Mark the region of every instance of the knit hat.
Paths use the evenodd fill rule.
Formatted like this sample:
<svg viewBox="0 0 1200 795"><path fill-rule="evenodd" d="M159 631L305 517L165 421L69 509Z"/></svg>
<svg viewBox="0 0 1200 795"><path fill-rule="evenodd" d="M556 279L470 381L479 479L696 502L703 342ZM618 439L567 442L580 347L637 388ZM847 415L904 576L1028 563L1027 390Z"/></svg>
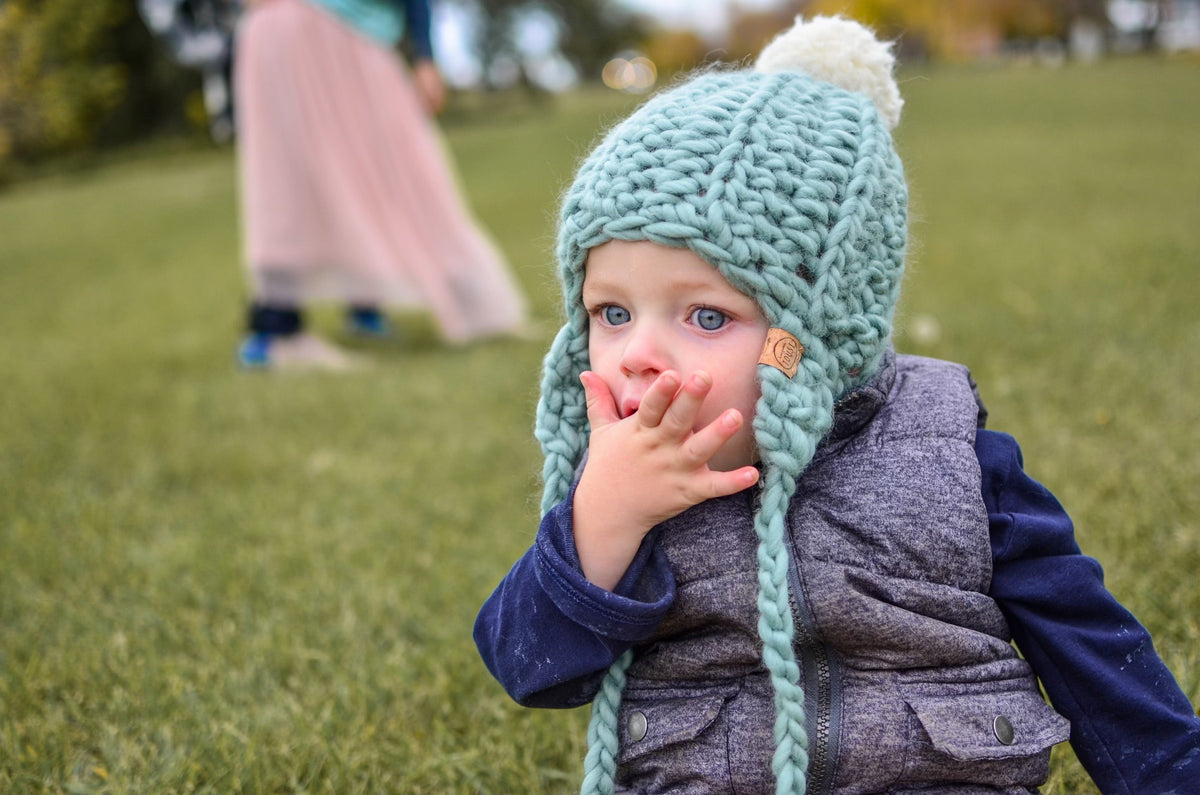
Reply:
<svg viewBox="0 0 1200 795"><path fill-rule="evenodd" d="M588 318L581 297L587 251L610 240L645 241L690 250L716 268L729 283L756 301L770 325L792 334L805 349L794 377L766 364L758 367L761 390L752 425L763 470L754 524L758 539L760 633L764 660L774 685L776 710L774 771L778 792L803 792L806 786L807 746L800 675L792 644L794 631L787 589L786 512L797 482L832 423L835 401L876 374L887 347L904 267L907 189L889 131L897 124L902 101L892 75L891 49L858 24L844 19L819 17L797 23L764 48L753 70L709 71L654 97L611 131L584 162L563 201L557 251L567 317L546 358L535 432L545 454L543 512L565 498L588 441L587 407L578 376L588 368ZM617 706L631 652L612 668L594 703L583 791L612 792L615 772Z"/></svg>

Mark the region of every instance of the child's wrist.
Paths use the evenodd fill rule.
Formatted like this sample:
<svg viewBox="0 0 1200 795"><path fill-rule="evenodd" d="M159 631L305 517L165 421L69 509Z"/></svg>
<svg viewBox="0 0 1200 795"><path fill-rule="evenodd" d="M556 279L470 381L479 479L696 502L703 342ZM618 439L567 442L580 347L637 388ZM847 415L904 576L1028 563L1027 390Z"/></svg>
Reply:
<svg viewBox="0 0 1200 795"><path fill-rule="evenodd" d="M597 486L585 477L580 482L575 490L573 508L575 530L578 535L580 525L584 526L586 532L602 537L607 541L613 541L629 535L641 539L650 531L656 522L642 516L635 510L631 510L629 502L620 495Z"/></svg>
<svg viewBox="0 0 1200 795"><path fill-rule="evenodd" d="M581 481L576 489L572 508L574 541L583 574L592 583L611 591L620 580L636 555L643 539L653 526L628 516L614 505L611 496L606 499L603 494L594 494L589 484Z"/></svg>

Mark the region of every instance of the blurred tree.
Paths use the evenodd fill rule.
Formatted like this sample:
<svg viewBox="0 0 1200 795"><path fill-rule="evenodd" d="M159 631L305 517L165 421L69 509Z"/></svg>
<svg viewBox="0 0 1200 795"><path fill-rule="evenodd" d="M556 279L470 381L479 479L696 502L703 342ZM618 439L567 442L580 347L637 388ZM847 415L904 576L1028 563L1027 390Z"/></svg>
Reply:
<svg viewBox="0 0 1200 795"><path fill-rule="evenodd" d="M609 0L448 0L475 14L480 22L473 50L479 59L487 88L498 88L518 82L529 85L528 69L517 38L518 22L523 14L538 13L557 22L560 51L584 80L598 80L604 63L617 51L638 45L645 29L640 21Z"/></svg>
<svg viewBox="0 0 1200 795"><path fill-rule="evenodd" d="M796 16L801 14L807 4L800 0L790 0L773 9L753 10L734 4L730 10L730 27L727 40L725 60L734 61L753 60L766 44L783 31L791 27Z"/></svg>
<svg viewBox="0 0 1200 795"><path fill-rule="evenodd" d="M36 156L60 151L89 142L105 118L120 103L127 81L127 69L113 58L110 46L113 32L132 14L132 5L122 0L3 0L0 4L0 167L13 157Z"/></svg>
<svg viewBox="0 0 1200 795"><path fill-rule="evenodd" d="M135 140L160 131L194 129L205 124L202 105L198 114L194 109L199 101L199 77L174 63L152 38L135 9L134 0L0 0L0 177L17 161L32 161L80 149Z"/></svg>
<svg viewBox="0 0 1200 795"><path fill-rule="evenodd" d="M1107 24L1108 20L1107 4L1106 0L1046 0L1046 4L1059 8L1068 20L1084 19Z"/></svg>
<svg viewBox="0 0 1200 795"><path fill-rule="evenodd" d="M488 88L499 88L503 79L502 72L511 72L516 79L526 83L527 77L520 67L520 60L515 37L516 11L526 4L527 0L451 0L471 12L480 21L470 48L479 60L484 86Z"/></svg>
<svg viewBox="0 0 1200 795"><path fill-rule="evenodd" d="M1080 16L1101 20L1105 19L1104 0L975 0L968 4L954 0L811 0L806 13L843 13L874 27L881 35L898 40L901 57L926 56L942 59L963 59L997 51L1004 41L1016 39L1065 38L1071 21Z"/></svg>
<svg viewBox="0 0 1200 795"><path fill-rule="evenodd" d="M682 71L692 69L706 60L710 47L694 30L664 30L651 31L643 40L641 50L655 65L660 81Z"/></svg>
<svg viewBox="0 0 1200 795"><path fill-rule="evenodd" d="M1099 11L1098 19L1105 19L1103 0L989 0L987 20L996 26L1004 39L1033 39L1049 37L1060 38L1066 37L1071 18L1075 15L1074 8Z"/></svg>
<svg viewBox="0 0 1200 795"><path fill-rule="evenodd" d="M618 51L639 45L646 33L646 25L639 18L626 12L609 0L552 0L545 4L564 22L563 51L586 81L598 80L604 65Z"/></svg>

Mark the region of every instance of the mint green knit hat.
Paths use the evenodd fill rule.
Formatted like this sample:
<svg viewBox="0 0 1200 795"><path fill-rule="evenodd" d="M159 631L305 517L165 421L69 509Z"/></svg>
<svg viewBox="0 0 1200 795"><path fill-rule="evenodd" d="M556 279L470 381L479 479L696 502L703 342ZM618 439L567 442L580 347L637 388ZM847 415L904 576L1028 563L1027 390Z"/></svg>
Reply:
<svg viewBox="0 0 1200 795"><path fill-rule="evenodd" d="M708 72L652 98L612 130L584 162L563 201L557 251L567 317L546 358L535 432L545 454L543 512L565 498L588 443L586 404L579 377L588 367L588 318L581 299L587 251L610 240L643 241L689 249L717 268L729 283L756 301L770 324L793 335L805 349L795 376L760 364L761 391L753 426L763 469L755 528L758 535L760 637L775 691L776 710L774 771L778 792L803 792L806 786L807 744L799 670L792 645L794 631L787 589L786 512L796 484L832 423L835 401L876 374L886 350L903 271L907 231L907 189L890 133L903 106L893 77L891 48L854 21L820 17L797 23L766 47L752 70ZM614 665L594 704L583 791L612 792L615 773L616 710L630 654Z"/></svg>

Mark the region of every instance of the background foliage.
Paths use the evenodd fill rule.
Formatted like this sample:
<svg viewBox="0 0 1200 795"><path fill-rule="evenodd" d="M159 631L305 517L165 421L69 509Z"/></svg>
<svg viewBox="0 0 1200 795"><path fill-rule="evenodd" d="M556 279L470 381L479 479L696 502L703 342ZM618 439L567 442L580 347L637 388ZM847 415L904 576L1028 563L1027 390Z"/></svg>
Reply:
<svg viewBox="0 0 1200 795"><path fill-rule="evenodd" d="M198 77L172 63L151 38L135 9L135 0L0 0L0 185L22 164L43 162L52 157L145 138L166 131L178 132L187 128L185 98L198 87Z"/></svg>
<svg viewBox="0 0 1200 795"><path fill-rule="evenodd" d="M349 375L242 373L232 363L242 315L233 153L165 146L123 151L88 170L18 182L0 194L0 684L0 791L19 793L560 793L575 789L582 759L585 713L523 710L511 704L479 663L469 632L478 606L531 540L537 523L539 454L531 434L539 364L559 314L550 264L556 198L597 133L630 108L627 96L582 91L534 111L522 105L455 125L447 135L474 207L512 260L542 323L543 339L450 349L438 344L425 316L402 315L403 339L368 349L376 366ZM1200 702L1200 487L1198 261L1200 85L1193 64L1135 59L1061 69L924 69L901 78L908 104L898 134L913 197L913 247L898 322L899 348L968 362L991 409L991 426L1019 437L1030 472L1057 493L1076 519L1080 544L1103 562L1111 590L1141 618L1193 703ZM1060 747L1045 794L1095 793L1066 747ZM330 306L315 318L323 330L337 336L338 312Z"/></svg>
<svg viewBox="0 0 1200 795"><path fill-rule="evenodd" d="M1103 0L841 0L779 0L769 7L730 5L727 30L703 35L691 29L664 28L659 19L635 13L617 0L436 0L474 21L461 26L462 46L480 60L481 90L521 85L538 101L546 101L535 75L553 56L523 52L518 29L534 15L555 30L558 53L585 84L598 81L604 63L622 51L637 49L651 56L662 80L714 59L732 62L750 58L797 14L844 13L875 27L882 36L895 40L902 63L1004 58L1006 48L1027 53L1040 42L1061 53L1075 23L1085 19L1095 31L1111 33ZM83 153L149 138L165 131L200 133L206 125L198 75L173 63L163 42L153 40L136 10L137 0L0 0L0 184L25 170L21 167L67 153ZM1154 30L1147 29L1143 44L1154 42Z"/></svg>
<svg viewBox="0 0 1200 795"><path fill-rule="evenodd" d="M126 87L125 68L106 57L105 49L113 33L131 8L119 0L8 0L0 5L0 158L10 155L34 155L57 151L89 140L98 122L117 105Z"/></svg>

